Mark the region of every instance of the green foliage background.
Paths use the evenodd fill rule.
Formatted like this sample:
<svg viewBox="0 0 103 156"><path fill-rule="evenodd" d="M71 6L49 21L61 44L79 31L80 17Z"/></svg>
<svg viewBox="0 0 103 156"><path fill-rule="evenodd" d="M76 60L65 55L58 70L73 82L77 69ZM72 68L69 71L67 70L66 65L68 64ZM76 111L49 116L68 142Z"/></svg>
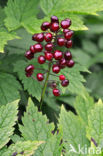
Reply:
<svg viewBox="0 0 103 156"><path fill-rule="evenodd" d="M14 156L12 154L28 156L34 155L39 156L73 156L84 155L71 152L69 152L70 148L71 143L77 152L79 143L83 148L86 144L88 149L92 147L96 150L95 142L101 149L101 156L103 155L103 101L103 38L103 0L30 0L0 0L0 74L0 156ZM75 31L73 39L74 44L71 50L74 59L76 63L73 69L65 69L60 72L70 80L70 84L66 89L59 86L62 93L60 97L56 98L52 96L52 92L48 87L47 90L50 93L45 95L42 112L38 112L38 108L41 96L41 92L43 84L36 81L31 78L26 78L24 70L27 65L32 63L36 66L38 65L35 60L27 61L24 57L25 51L29 49L30 45L34 44L31 38L32 34L41 32L40 26L43 21L49 21L51 15L56 15L61 20L65 18L70 18L72 21L72 25L70 28ZM55 79L51 75L50 79ZM47 68L46 66L42 66L42 68ZM61 50L65 51L65 47ZM89 156L89 152L85 155Z"/></svg>

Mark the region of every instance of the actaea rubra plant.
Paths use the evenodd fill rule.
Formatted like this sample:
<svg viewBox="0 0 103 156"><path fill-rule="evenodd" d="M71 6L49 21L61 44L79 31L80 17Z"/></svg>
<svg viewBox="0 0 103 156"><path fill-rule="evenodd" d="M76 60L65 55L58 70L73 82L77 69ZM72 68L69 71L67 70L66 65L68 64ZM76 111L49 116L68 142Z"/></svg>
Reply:
<svg viewBox="0 0 103 156"><path fill-rule="evenodd" d="M31 48L25 53L25 57L30 60L33 59L37 59L38 63L42 65L46 63L47 63L47 68L45 76L43 72L39 72L39 69L33 65L31 64L25 68L26 75L27 77L31 77L31 76L35 77L34 82L36 78L39 81L44 81L43 92L42 90L41 101L42 104L44 96L47 86L48 82L49 84L49 85L52 89L52 91L54 96L60 96L60 91L58 88L58 84L55 80L50 82L49 81L49 75L53 75L57 77L62 86L65 87L69 85L69 80L63 75L59 75L60 70L62 70L66 67L69 68L73 67L75 63L74 62L72 59L72 55L69 49L72 47L72 42L71 38L72 38L74 32L68 28L71 26L71 20L67 18L68 19L65 19L60 22L57 16L52 16L51 18L51 22L46 22L42 23L41 28L41 29L43 32L36 34L35 33L32 37L32 40L37 42L37 43L29 47ZM65 51L58 50L58 47L63 47L64 46L68 49ZM38 74L35 76L35 70L38 70ZM37 57L35 57L37 53L39 53L41 54ZM44 44L45 42L45 46Z"/></svg>

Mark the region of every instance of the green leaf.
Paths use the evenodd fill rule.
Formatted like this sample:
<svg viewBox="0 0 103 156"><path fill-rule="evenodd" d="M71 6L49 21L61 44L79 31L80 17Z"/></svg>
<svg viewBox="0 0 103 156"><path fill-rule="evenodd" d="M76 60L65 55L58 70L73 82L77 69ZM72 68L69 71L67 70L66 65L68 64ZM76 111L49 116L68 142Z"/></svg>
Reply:
<svg viewBox="0 0 103 156"><path fill-rule="evenodd" d="M0 72L0 105L4 105L17 99L20 97L19 93L19 89L21 89L21 87L19 83L16 79L15 77L10 74Z"/></svg>
<svg viewBox="0 0 103 156"><path fill-rule="evenodd" d="M38 6L39 0L14 0L15 1L11 0L8 0L7 7L6 5L5 10L6 16L7 16L5 20L5 24L9 31L14 30L26 24L24 23L28 21L31 22L32 22L31 18L36 16L36 15L38 12Z"/></svg>
<svg viewBox="0 0 103 156"><path fill-rule="evenodd" d="M23 156L21 155L28 156L32 156L30 155L34 154L38 147L39 146L44 142L42 141L37 142L39 141L25 141L23 142L17 142L16 144L12 144L9 148L4 151L3 150L2 156L11 156L15 154L17 155L15 156Z"/></svg>
<svg viewBox="0 0 103 156"><path fill-rule="evenodd" d="M77 113L83 122L87 125L88 123L88 116L90 112L94 105L94 101L92 97L90 96L89 95L85 90L84 95L80 96L80 95L76 97L76 99L74 105L75 108Z"/></svg>
<svg viewBox="0 0 103 156"><path fill-rule="evenodd" d="M77 156L77 153L79 149L78 150L79 146L80 144L80 147L84 149L85 144L88 148L89 144L89 142L87 138L86 137L86 133L84 124L79 120L78 116L75 115L71 112L67 112L62 105L60 116L59 123L59 127L62 129L63 133L63 138L64 146L66 150L66 154L69 156L69 155L71 156L75 156L75 155ZM71 146L75 149L75 152L73 152ZM82 155L83 154L78 154L78 155Z"/></svg>
<svg viewBox="0 0 103 156"><path fill-rule="evenodd" d="M0 149L6 144L7 144L10 139L10 137L13 133L14 129L13 127L15 124L16 119L17 121L17 114L18 110L17 112L18 106L18 100L11 103L9 103L5 106L1 106L0 109Z"/></svg>
<svg viewBox="0 0 103 156"><path fill-rule="evenodd" d="M93 108L88 116L88 121L87 132L87 136L90 141L92 137L98 145L99 146L101 146L103 143L103 103L100 99L97 104L96 103L94 108Z"/></svg>
<svg viewBox="0 0 103 156"><path fill-rule="evenodd" d="M49 152L49 155L52 156L59 156L61 155L62 145L60 147L61 133L53 135L52 132L54 129L54 124L50 124L46 116L39 112L38 111L37 106L36 108L30 99L27 108L26 113L24 113L24 117L22 118L23 126L21 125L19 125L21 133L25 140L36 140L40 141L41 140L45 141L45 144L41 145L36 152L35 155L43 156L47 156Z"/></svg>
<svg viewBox="0 0 103 156"><path fill-rule="evenodd" d="M103 36L102 36L99 38L98 45L101 50L103 50L103 43L102 45L103 41Z"/></svg>
<svg viewBox="0 0 103 156"><path fill-rule="evenodd" d="M0 34L0 52L4 52L4 49L5 43L6 45L8 40L13 40L15 38L19 39L18 38L20 37L17 37L15 33L10 33L5 31L1 31Z"/></svg>

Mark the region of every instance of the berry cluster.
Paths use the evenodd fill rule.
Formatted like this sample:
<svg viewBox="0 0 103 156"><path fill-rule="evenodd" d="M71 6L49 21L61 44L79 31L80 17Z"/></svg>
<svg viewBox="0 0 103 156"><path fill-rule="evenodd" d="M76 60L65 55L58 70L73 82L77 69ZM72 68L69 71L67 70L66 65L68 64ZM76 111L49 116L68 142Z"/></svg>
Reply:
<svg viewBox="0 0 103 156"><path fill-rule="evenodd" d="M34 58L34 55L38 54L36 53L40 53L40 54L37 59L38 63L40 64L44 64L45 62L49 62L48 65L52 64L52 76L53 74L53 73L58 74L62 68L68 67L70 68L74 66L74 62L72 59L72 55L70 51L62 52L62 51L57 49L57 47L61 47L64 46L67 48L71 48L72 46L72 42L71 38L73 34L73 31L69 29L69 28L71 24L71 20L69 19L62 20L60 23L59 20L56 16L52 16L51 18L51 22L46 22L42 23L41 27L42 33L35 34L32 36L32 40L38 42L35 44L30 46L30 50L25 53L25 57L30 60ZM31 77L33 73L34 69L37 69L32 65L30 65L25 68L26 75L27 77ZM64 75L60 75L58 76L62 86L65 87L69 85L69 80L66 79ZM57 89L57 85L56 82L52 82L53 93L55 97L60 95L60 91ZM44 79L44 73L38 73L37 76L36 75L38 81L43 81ZM46 44L45 45L41 43L45 43L46 41ZM57 76L56 74L55 76Z"/></svg>

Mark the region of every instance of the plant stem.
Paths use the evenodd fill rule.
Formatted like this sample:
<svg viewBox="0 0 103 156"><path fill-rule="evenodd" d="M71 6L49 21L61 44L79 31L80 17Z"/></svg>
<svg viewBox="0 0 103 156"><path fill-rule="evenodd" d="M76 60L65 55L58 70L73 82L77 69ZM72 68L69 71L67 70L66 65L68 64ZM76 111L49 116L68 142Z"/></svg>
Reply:
<svg viewBox="0 0 103 156"><path fill-rule="evenodd" d="M44 101L45 92L46 90L49 77L51 67L52 63L53 62L49 62L48 72L46 78L43 88L41 96L40 105L40 109L39 107L40 111L42 109L43 99Z"/></svg>

